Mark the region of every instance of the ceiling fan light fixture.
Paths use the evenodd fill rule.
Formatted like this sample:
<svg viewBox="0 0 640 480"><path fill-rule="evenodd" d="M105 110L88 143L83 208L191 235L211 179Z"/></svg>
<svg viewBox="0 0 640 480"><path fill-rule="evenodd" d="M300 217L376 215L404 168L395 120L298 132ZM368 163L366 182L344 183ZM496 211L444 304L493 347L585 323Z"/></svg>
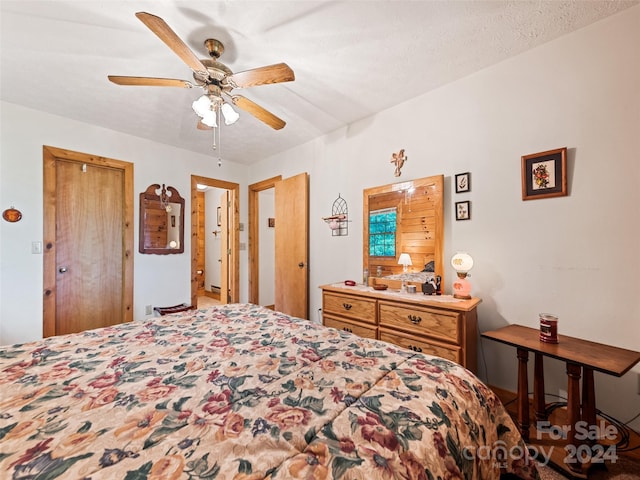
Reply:
<svg viewBox="0 0 640 480"><path fill-rule="evenodd" d="M231 125L235 123L239 118L239 114L227 103L222 103L221 110L225 120L225 125Z"/></svg>
<svg viewBox="0 0 640 480"><path fill-rule="evenodd" d="M136 17L158 37L192 70L195 84L188 81L168 78L118 76L108 75L109 81L119 85L177 87L188 88L201 87L206 93L192 103L193 110L202 120L196 126L202 130L209 130L205 127L221 125L221 119L214 119L218 115L223 114L227 125L233 124L240 116L230 106L224 108L223 94L229 95L234 88L245 88L291 81L295 80L294 72L284 63L274 64L234 73L218 59L224 50L223 44L215 39L206 39L205 44L210 58L201 60L162 18L146 12L137 12ZM285 126L285 122L264 108L243 97L233 96L231 101L241 109L247 112L274 129L279 130Z"/></svg>

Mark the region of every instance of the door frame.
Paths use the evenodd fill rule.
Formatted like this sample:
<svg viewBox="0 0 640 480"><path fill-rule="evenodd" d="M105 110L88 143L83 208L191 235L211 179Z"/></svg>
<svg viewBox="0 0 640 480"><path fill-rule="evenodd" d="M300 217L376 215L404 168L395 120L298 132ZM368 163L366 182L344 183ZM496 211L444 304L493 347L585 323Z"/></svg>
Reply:
<svg viewBox="0 0 640 480"><path fill-rule="evenodd" d="M276 184L282 180L282 175L277 176L249 185L248 190L248 197L249 209L248 224L249 247L248 251L249 273L249 295L248 299L249 303L259 304L259 267L260 263L259 258L259 192L273 188Z"/></svg>
<svg viewBox="0 0 640 480"><path fill-rule="evenodd" d="M233 191L233 201L231 207L231 223L230 228L231 232L230 239L231 258L229 263L230 281L229 287L230 293L230 303L234 303L239 301L239 278L240 272L239 259L240 239L239 232L240 228L239 215L239 199L240 187L238 183L231 182L195 175L191 175L191 305L197 305L197 289L198 291L197 278L198 226L197 195L197 185L202 184L217 188Z"/></svg>
<svg viewBox="0 0 640 480"><path fill-rule="evenodd" d="M133 262L134 216L133 199L134 195L133 182L133 163L44 145L43 150L43 238L44 242L43 261L43 337L48 337L56 335L56 203L56 159L122 170L124 175L123 224L123 316L123 322L133 322Z"/></svg>

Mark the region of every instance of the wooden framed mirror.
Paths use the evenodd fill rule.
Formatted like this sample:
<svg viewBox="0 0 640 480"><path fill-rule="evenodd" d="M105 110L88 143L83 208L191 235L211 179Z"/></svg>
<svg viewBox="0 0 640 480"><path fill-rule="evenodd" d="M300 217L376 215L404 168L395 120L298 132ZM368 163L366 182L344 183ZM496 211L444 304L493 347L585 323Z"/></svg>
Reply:
<svg viewBox="0 0 640 480"><path fill-rule="evenodd" d="M398 264L400 254L408 253L413 264L407 270L413 273L426 270L440 276L443 285L445 268L443 262L444 223L443 206L444 184L444 175L439 175L365 189L363 193L363 268L369 269L369 284L386 283L393 289L402 282L392 279L403 272L403 266ZM421 283L417 274L415 283Z"/></svg>
<svg viewBox="0 0 640 480"><path fill-rule="evenodd" d="M184 213L185 201L174 187L156 184L152 184L140 196L140 216L139 249L140 253L149 254L176 254L184 252Z"/></svg>

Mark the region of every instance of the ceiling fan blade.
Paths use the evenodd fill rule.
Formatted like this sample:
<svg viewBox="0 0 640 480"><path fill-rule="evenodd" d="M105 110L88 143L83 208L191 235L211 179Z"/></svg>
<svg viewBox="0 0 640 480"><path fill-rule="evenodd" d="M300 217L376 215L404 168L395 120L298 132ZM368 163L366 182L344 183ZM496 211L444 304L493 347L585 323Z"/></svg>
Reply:
<svg viewBox="0 0 640 480"><path fill-rule="evenodd" d="M145 77L123 76L108 75L108 79L115 84L129 86L152 86L171 87L194 88L193 84L185 80L162 78Z"/></svg>
<svg viewBox="0 0 640 480"><path fill-rule="evenodd" d="M213 128L206 125L200 120L197 125L197 129L202 130L212 130Z"/></svg>
<svg viewBox="0 0 640 480"><path fill-rule="evenodd" d="M295 75L291 68L285 63L270 65L236 73L227 77L226 81L234 88L244 88L267 84L286 82L295 80Z"/></svg>
<svg viewBox="0 0 640 480"><path fill-rule="evenodd" d="M189 48L168 25L163 19L154 15L144 12L137 12L136 17L140 20L169 47L195 72L202 76L207 77L208 73L206 68L193 52Z"/></svg>
<svg viewBox="0 0 640 480"><path fill-rule="evenodd" d="M258 119L277 130L281 129L287 124L284 121L249 99L239 95L235 95L230 97L234 104L241 109L251 114Z"/></svg>

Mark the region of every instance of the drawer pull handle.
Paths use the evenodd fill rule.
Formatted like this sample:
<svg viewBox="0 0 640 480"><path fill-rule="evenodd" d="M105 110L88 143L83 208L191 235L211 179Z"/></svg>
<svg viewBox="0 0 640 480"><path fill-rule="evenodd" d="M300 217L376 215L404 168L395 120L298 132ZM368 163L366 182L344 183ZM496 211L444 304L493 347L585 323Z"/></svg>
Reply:
<svg viewBox="0 0 640 480"><path fill-rule="evenodd" d="M420 316L414 315L408 315L408 319L414 324L419 324L422 320Z"/></svg>
<svg viewBox="0 0 640 480"><path fill-rule="evenodd" d="M421 347L409 345L408 348L413 351L416 352L421 353L422 351Z"/></svg>
<svg viewBox="0 0 640 480"><path fill-rule="evenodd" d="M351 333L353 333L351 329L347 327L344 327L343 330L344 331Z"/></svg>
<svg viewBox="0 0 640 480"><path fill-rule="evenodd" d="M343 307L347 310L350 310L352 307L352 305L347 303L343 303Z"/></svg>

